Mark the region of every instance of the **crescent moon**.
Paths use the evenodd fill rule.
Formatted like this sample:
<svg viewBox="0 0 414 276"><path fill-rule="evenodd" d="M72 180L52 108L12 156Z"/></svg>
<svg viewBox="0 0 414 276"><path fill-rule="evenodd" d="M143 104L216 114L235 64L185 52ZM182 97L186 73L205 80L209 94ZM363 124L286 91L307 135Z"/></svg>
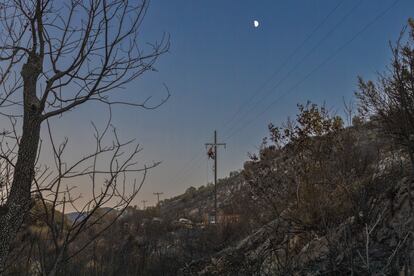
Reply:
<svg viewBox="0 0 414 276"><path fill-rule="evenodd" d="M258 28L260 24L258 20L254 20L253 23L254 27L257 28Z"/></svg>

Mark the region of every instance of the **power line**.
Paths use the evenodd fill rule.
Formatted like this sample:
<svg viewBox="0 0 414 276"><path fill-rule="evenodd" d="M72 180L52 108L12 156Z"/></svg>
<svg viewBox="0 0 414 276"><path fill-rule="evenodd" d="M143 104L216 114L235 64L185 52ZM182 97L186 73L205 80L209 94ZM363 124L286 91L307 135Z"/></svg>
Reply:
<svg viewBox="0 0 414 276"><path fill-rule="evenodd" d="M328 20L332 15L346 0L342 0L331 10L329 12L323 19L306 37L283 61L281 64L265 82L260 85L250 97L240 105L236 112L233 115L230 120L229 120L223 125L223 129L227 127L233 120L237 118L237 116L244 108L244 107L248 106L261 91L264 91L265 87L277 76L288 63L305 45L312 37Z"/></svg>
<svg viewBox="0 0 414 276"><path fill-rule="evenodd" d="M176 177L169 183L173 183L173 185L174 185L186 178L193 170L194 167L199 168L202 160L203 160L204 152L202 154L198 154L194 155L194 156L189 163L180 170L182 172L181 173L176 175Z"/></svg>
<svg viewBox="0 0 414 276"><path fill-rule="evenodd" d="M319 64L304 77L288 90L273 101L264 109L260 112L251 120L244 124L239 128L234 131L228 136L227 136L225 140L229 139L244 128L249 125L265 113L278 102L278 101L291 92L310 77L312 75L330 61L338 54L369 28L377 21L382 17L401 0L395 0L395 1L370 21L352 37L341 46L332 54L327 58Z"/></svg>
<svg viewBox="0 0 414 276"><path fill-rule="evenodd" d="M288 90L273 101L261 112L251 120L237 128L228 135L224 140L226 141L232 137L240 131L248 126L265 113L282 98L291 92L332 59L347 46L370 27L378 20L382 17L401 0L396 0L367 24L355 35L338 49L336 52L331 55L316 67L312 70L303 78ZM336 28L361 4L363 0L361 0L335 25L335 28L333 28L326 34L322 40L320 40L312 50L308 52L302 60L294 66L293 70L290 70L283 80L293 72L303 61L305 59L328 37L329 37ZM184 175L185 177L188 172L192 172L191 168L198 164L197 168L200 167L199 161L201 156L197 154L193 156L189 163L192 167L185 166L181 171L186 170ZM238 109L238 110L231 120L224 125L226 125L233 120L240 111L243 105ZM340 6L342 2L336 6L328 15L332 13ZM280 85L281 81L279 81L276 86L272 87L271 92L275 89ZM300 44L305 44L309 40L312 35L307 38ZM292 53L287 60L290 60L294 55L294 53ZM326 21L329 16L327 16L322 22ZM300 46L295 49L300 49L304 46ZM254 93L251 99L257 96ZM196 159L198 159L197 162L192 162ZM182 176L180 179L186 178ZM319 29L320 27L314 28ZM233 129L232 127L230 131Z"/></svg>
<svg viewBox="0 0 414 276"><path fill-rule="evenodd" d="M238 114L242 111L244 107L251 103L251 102L257 95L261 91L266 91L262 89L264 89L281 71L288 63L306 44L315 34L328 20L334 13L346 0L342 0L336 5L329 12L322 20L306 37L287 57L273 74L253 93L252 93L251 97L240 105L238 109L234 114L231 119L226 122L222 127L225 128L235 119L236 119ZM203 154L195 154L186 164L173 178L172 183L176 184L179 180L183 178L182 176L188 174L189 171L188 166L194 167L194 164L198 164ZM197 162L193 162L196 160L197 158Z"/></svg>
<svg viewBox="0 0 414 276"><path fill-rule="evenodd" d="M204 154L203 150L193 155L191 159L182 167L181 168L175 175L171 178L170 183L177 184L177 183L181 178L182 180L182 176L187 174L189 170L189 168L193 167L195 163L198 163L200 159Z"/></svg>
<svg viewBox="0 0 414 276"><path fill-rule="evenodd" d="M331 29L330 27L329 31L300 59L294 66L294 67L285 74L284 77L277 82L276 85L271 88L257 101L248 109L246 109L241 118L245 118L247 116L258 107L261 102L267 97L277 88L290 77L291 74L296 71L297 68L304 63L304 61L308 58L321 46L323 42L331 36L348 18L360 6L364 0L360 0L357 4L352 7ZM232 132L236 127L236 125L233 125L228 132Z"/></svg>

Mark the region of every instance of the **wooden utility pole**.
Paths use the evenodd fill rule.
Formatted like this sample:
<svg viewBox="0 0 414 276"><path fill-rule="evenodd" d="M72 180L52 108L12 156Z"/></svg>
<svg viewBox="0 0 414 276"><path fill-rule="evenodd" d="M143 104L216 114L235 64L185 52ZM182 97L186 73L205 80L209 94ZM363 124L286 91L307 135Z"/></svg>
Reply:
<svg viewBox="0 0 414 276"><path fill-rule="evenodd" d="M157 195L157 203L159 207L160 199L160 195L164 194L162 193L164 192L156 192L152 194Z"/></svg>
<svg viewBox="0 0 414 276"><path fill-rule="evenodd" d="M148 200L143 200L141 201L143 204L143 210L147 209L146 208L146 205L145 205L147 201Z"/></svg>
<svg viewBox="0 0 414 276"><path fill-rule="evenodd" d="M208 147L212 147L213 149L213 156L210 155L210 152L208 153L210 158L211 156L214 160L214 213L215 223L217 223L217 185L218 157L218 152L217 150L218 146L222 146L226 147L226 144L224 143L218 143L217 140L217 132L215 129L214 134L214 143L207 143L205 144L206 148Z"/></svg>

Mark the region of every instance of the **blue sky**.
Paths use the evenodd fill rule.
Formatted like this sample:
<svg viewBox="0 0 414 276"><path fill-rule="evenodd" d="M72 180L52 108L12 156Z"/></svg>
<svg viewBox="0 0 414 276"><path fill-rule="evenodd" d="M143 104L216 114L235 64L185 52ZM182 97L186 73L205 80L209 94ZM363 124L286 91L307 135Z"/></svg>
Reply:
<svg viewBox="0 0 414 276"><path fill-rule="evenodd" d="M142 161L164 161L159 167L153 170L135 204L145 199L154 204L156 197L151 193L161 191L167 197L182 193L190 186L202 186L213 177L204 154L204 143L212 141L214 129L218 130L219 139L228 144L219 154L219 176L224 177L231 171L241 169L249 151L254 152L264 136L269 122L279 123L296 113L296 104L310 100L316 103L325 103L339 112L343 109L343 98L349 100L353 98L358 75L368 78L375 78L376 71L382 71L390 60L389 41L394 41L410 16L414 16L414 1L410 0L388 0L295 0L288 1L268 0L256 1L238 0L152 0L145 20L142 26L141 43L149 42L159 39L165 31L171 38L170 52L161 57L156 66L158 72L148 73L125 88L125 97L132 101L152 95L154 104L164 96L163 83L168 86L172 94L170 100L155 111L114 108L114 122L123 138L136 138L144 148ZM84 140L88 134L93 135L89 123L81 118L87 112L91 120L103 122L104 107L92 103L66 116L60 130L64 134L69 131L74 144ZM259 28L253 28L253 19L260 22ZM77 151L82 151L88 144L83 142Z"/></svg>

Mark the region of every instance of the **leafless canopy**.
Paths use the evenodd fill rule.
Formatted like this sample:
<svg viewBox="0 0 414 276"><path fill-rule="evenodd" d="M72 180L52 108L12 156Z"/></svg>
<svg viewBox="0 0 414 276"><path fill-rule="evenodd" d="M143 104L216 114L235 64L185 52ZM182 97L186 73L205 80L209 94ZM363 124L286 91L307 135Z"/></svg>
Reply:
<svg viewBox="0 0 414 276"><path fill-rule="evenodd" d="M167 87L165 98L152 105L149 97L140 102L123 101L116 94L130 82L148 71L154 71L154 65L159 56L169 50L169 38L164 34L158 42L143 44L140 40L140 32L149 1L107 0L2 0L0 6L0 114L11 127L2 129L0 135L1 180L0 185L0 273L4 271L11 244L30 209L37 204L43 206L44 222L53 238L56 255L51 268L44 267L42 273L56 274L59 266L68 256L68 246L80 233L98 223L105 214L97 211L107 203L111 203L122 211L131 201L139 190L148 170L158 163L138 167L136 157L142 148L133 145L134 141L121 142L110 119L102 131L95 127L95 149L71 164L62 157L68 143L67 139L60 143L55 141L52 129L53 117L63 114L88 101L96 101L108 105L111 119L111 105L119 104L148 109L157 108L170 97ZM89 178L92 197L83 207L75 203L78 199L64 182L79 178ZM57 209L63 213L69 204L80 212L87 214L86 219L77 220L68 225L54 216ZM42 166L39 162L39 155L42 151L41 126L46 124L46 135L54 166ZM127 177L135 173L143 173L143 179L139 182L133 181L128 194ZM112 132L113 142L107 147L104 142ZM63 225L58 232L55 227L58 220ZM101 162L107 162L106 168ZM83 245L88 244L93 237Z"/></svg>
<svg viewBox="0 0 414 276"><path fill-rule="evenodd" d="M15 66L28 59L36 60L37 68L29 68L40 71L37 94L39 101L33 108L42 110L42 120L57 115L89 100L121 104L122 102L112 101L109 95L116 88L120 88L146 71L153 70L153 66L158 57L169 48L168 37L162 37L161 41L153 44L148 44L147 51L141 50L138 43L138 33L148 6L147 1L105 0L93 0L87 1L15 0L13 1L3 1L0 5L1 25L0 34L0 59L1 63L0 82L3 88L1 99L1 105L21 104L21 93L17 93L23 86L23 80ZM155 108L164 101L154 106L147 105L147 101L139 103L123 102L126 104L149 108ZM26 73L35 75L30 70ZM27 69L23 67L22 73Z"/></svg>

